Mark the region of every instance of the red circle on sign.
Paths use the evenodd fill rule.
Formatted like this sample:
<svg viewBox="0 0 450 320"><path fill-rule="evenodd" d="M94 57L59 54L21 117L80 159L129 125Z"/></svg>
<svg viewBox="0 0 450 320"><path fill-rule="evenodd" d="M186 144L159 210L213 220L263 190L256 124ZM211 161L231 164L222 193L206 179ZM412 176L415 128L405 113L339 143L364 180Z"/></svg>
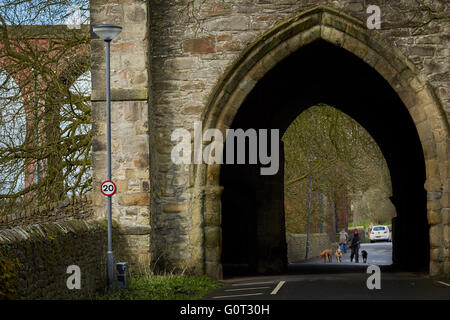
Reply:
<svg viewBox="0 0 450 320"><path fill-rule="evenodd" d="M101 183L101 191L103 195L107 196L111 196L115 194L117 189L117 188L113 181L107 180Z"/></svg>

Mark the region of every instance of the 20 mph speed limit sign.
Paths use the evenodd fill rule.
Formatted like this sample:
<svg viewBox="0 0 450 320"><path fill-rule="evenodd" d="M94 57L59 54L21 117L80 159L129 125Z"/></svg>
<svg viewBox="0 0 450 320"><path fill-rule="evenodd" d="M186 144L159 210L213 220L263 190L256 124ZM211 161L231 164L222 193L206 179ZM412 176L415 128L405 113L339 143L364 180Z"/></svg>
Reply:
<svg viewBox="0 0 450 320"><path fill-rule="evenodd" d="M107 196L111 196L115 194L117 189L115 184L111 181L107 180L108 181L104 181L101 185L101 191L103 195Z"/></svg>

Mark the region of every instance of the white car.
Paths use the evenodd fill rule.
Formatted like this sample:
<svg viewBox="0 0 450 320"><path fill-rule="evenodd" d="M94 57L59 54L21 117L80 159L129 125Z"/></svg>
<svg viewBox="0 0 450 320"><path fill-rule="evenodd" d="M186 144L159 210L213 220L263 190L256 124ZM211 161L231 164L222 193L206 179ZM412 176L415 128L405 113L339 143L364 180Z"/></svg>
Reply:
<svg viewBox="0 0 450 320"><path fill-rule="evenodd" d="M371 243L375 241L379 241L382 240L387 241L391 241L391 234L389 228L386 226L378 225L380 226L374 226L371 231L369 237Z"/></svg>

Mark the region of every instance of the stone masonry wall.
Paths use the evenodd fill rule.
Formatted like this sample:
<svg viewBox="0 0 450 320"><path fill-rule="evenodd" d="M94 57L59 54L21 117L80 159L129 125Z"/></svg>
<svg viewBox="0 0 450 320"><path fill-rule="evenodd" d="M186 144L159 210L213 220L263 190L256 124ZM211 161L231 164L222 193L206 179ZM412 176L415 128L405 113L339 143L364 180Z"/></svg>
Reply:
<svg viewBox="0 0 450 320"><path fill-rule="evenodd" d="M0 277L0 298L15 299L59 299L86 299L93 298L96 293L101 293L106 287L106 268L107 226L106 221L67 220L58 222L52 222L0 230L0 269L2 273ZM71 265L76 265L80 267L81 275L81 288L71 290L67 289L67 279L72 275L67 273L67 268ZM115 262L123 261L126 254L120 247L121 241L117 228L114 228L113 239Z"/></svg>
<svg viewBox="0 0 450 320"><path fill-rule="evenodd" d="M35 208L31 208L25 211L19 213L0 215L0 229L11 228L17 226L26 225L49 222L53 222L61 220L74 219L88 219L94 217L94 214L91 203L90 194L84 196L72 199L68 199L55 203L49 204L49 206L43 206Z"/></svg>
<svg viewBox="0 0 450 320"><path fill-rule="evenodd" d="M154 251L164 248L171 253L170 259L176 263L202 259L198 249L203 244L198 234L199 218L190 214L190 200L195 196L192 191L193 181L192 167L185 165L173 166L170 157L170 150L176 143L170 141L171 132L179 127L192 130L194 121L200 121L215 86L219 83L226 71L230 69L241 53L262 34L279 23L303 11L319 5L329 6L365 22L369 15L366 10L369 3L364 1L344 0L339 1L323 0L309 1L288 0L240 1L194 1L194 7L186 6L187 1L161 0L150 0L149 5L150 15L151 63L152 80L150 122L152 200L151 204L153 237L152 247ZM443 13L432 17L428 16L426 9L413 1L378 1L370 1L381 8L381 27L378 31L390 45L412 61L421 72L420 76L431 85L437 99L446 112L446 116L450 118L448 55L448 38L450 23ZM443 266L450 273L450 259L448 247L448 221L440 218L448 216L448 196L441 193L448 188L448 181L443 187L441 181L427 181L426 189L430 192L434 192L433 199L440 204L434 208L436 219L432 219L430 232L436 263L431 265L432 272L441 272ZM430 161L427 170L446 172L449 164ZM434 1L439 13L449 12L448 4L442 1ZM445 154L449 150L437 150Z"/></svg>
<svg viewBox="0 0 450 320"><path fill-rule="evenodd" d="M165 256L168 262L182 267L191 266L195 272L202 273L208 256L220 256L219 250L208 251L208 246L220 249L220 185L201 191L194 189L194 166L172 164L170 156L172 147L176 144L171 138L171 133L178 128L193 130L194 121L201 121L215 88L249 45L258 41L260 36L275 26L304 11L320 5L348 14L364 23L369 15L366 11L369 2L357 0L260 0L256 1L236 0L184 0L92 0L91 5L91 24L112 23L121 25L124 31L111 44L112 77L113 179L118 184L118 192L113 199L113 215L120 223L140 230L151 227L152 234L150 244L148 234L140 236L136 252L144 257L151 247L152 256ZM442 108L443 115L450 118L448 60L449 8L445 1L433 1L433 10L427 10L426 2L407 0L396 1L374 0L369 3L381 8L381 30L376 30L390 46L403 55L420 70L418 76L431 86L433 97ZM425 186L429 194L428 209L429 214L432 273L450 272L449 227L448 212L450 204L449 180L447 174L440 180L428 180ZM104 91L104 43L92 36L92 92L94 189L106 178ZM448 172L449 163L432 159L427 162L427 172ZM97 193L93 200L96 216L105 217L105 198ZM209 197L202 211L219 214L192 215L193 207L202 205L201 197ZM447 141L439 141L438 155L448 158ZM440 120L423 118L424 110L415 108L416 118L423 117L422 121L435 122ZM427 124L417 129L427 131ZM437 133L425 131L430 136Z"/></svg>
<svg viewBox="0 0 450 320"><path fill-rule="evenodd" d="M299 234L287 233L286 238L288 250L288 262L291 263L305 261L306 247L306 234ZM318 257L323 250L327 249L331 249L334 251L335 247L334 247L329 239L328 234L324 233L314 233L310 235L310 250L308 254L309 258L313 258Z"/></svg>
<svg viewBox="0 0 450 320"><path fill-rule="evenodd" d="M116 1L104 0L91 0L90 25L107 24L115 24L123 27L121 34L111 42L111 99L112 179L117 186L117 193L112 197L113 219L117 220L127 233L126 242L138 261L149 261L150 199L149 155L148 98L148 14L147 1L140 0L134 1L120 0ZM105 80L105 43L92 33L91 47L92 83L92 114L93 124L92 128L93 140L92 146L93 164L93 208L97 218L106 218L107 198L100 193L100 183L106 179L106 125Z"/></svg>

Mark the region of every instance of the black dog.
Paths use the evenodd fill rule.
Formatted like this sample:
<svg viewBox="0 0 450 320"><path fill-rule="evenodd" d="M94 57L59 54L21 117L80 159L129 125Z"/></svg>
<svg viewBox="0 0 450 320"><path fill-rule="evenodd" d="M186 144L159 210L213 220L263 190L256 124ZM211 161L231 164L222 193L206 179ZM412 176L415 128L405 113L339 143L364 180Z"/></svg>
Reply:
<svg viewBox="0 0 450 320"><path fill-rule="evenodd" d="M368 255L367 251L363 250L361 252L364 264L365 262L366 264Z"/></svg>

